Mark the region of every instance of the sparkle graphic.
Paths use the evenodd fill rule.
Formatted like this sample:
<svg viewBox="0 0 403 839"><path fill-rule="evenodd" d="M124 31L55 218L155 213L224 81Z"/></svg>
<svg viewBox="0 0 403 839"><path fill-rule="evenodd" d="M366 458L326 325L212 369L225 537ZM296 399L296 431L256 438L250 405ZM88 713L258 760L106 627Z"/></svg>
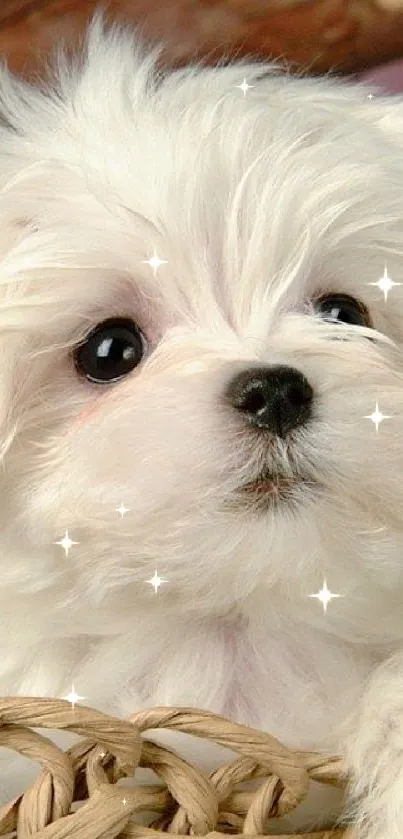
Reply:
<svg viewBox="0 0 403 839"><path fill-rule="evenodd" d="M121 507L116 508L116 511L119 512L122 518L125 514L126 513L130 511L130 509L125 507L122 502L120 506Z"/></svg>
<svg viewBox="0 0 403 839"><path fill-rule="evenodd" d="M316 598L321 601L326 614L328 603L334 598L342 597L345 595L335 594L330 592L327 586L326 579L324 579L324 583L323 588L316 594L312 594L308 596L312 598Z"/></svg>
<svg viewBox="0 0 403 839"><path fill-rule="evenodd" d="M236 87L242 90L244 94L245 97L247 90L252 88L255 86L248 85L245 78L244 78L243 82L241 85L237 85Z"/></svg>
<svg viewBox="0 0 403 839"><path fill-rule="evenodd" d="M394 282L388 275L386 265L385 267L383 276L375 283L367 283L370 285L377 286L384 294L385 303L387 301L387 296L392 287L401 285L401 282Z"/></svg>
<svg viewBox="0 0 403 839"><path fill-rule="evenodd" d="M74 687L74 683L72 686L72 691L66 696L61 698L68 701L72 703L72 708L74 711L74 705L75 705L77 701L85 699L85 697L80 696L75 692Z"/></svg>
<svg viewBox="0 0 403 839"><path fill-rule="evenodd" d="M163 579L158 576L157 570L155 570L155 572L153 576L150 580L144 581L149 584L151 584L154 588L156 594L158 590L158 589L162 583L166 583L169 581Z"/></svg>
<svg viewBox="0 0 403 839"><path fill-rule="evenodd" d="M371 93L370 93L367 98L371 100L373 98L373 94Z"/></svg>
<svg viewBox="0 0 403 839"><path fill-rule="evenodd" d="M70 539L68 534L68 530L66 530L65 535L62 540L59 541L54 543L55 544L60 545L65 551L66 558L68 556L68 552L70 548L74 545L81 544Z"/></svg>
<svg viewBox="0 0 403 839"><path fill-rule="evenodd" d="M100 758L104 758L106 755L106 753L105 752L101 752L99 755Z"/></svg>
<svg viewBox="0 0 403 839"><path fill-rule="evenodd" d="M124 805L125 807L127 802L125 798L122 800L122 802Z"/></svg>
<svg viewBox="0 0 403 839"><path fill-rule="evenodd" d="M148 260L143 260L143 263L148 264L152 267L155 277L158 267L163 264L167 264L167 261L163 260L160 260L155 251L154 250L154 255Z"/></svg>
<svg viewBox="0 0 403 839"><path fill-rule="evenodd" d="M380 423L385 419L391 418L391 416L389 415L384 415L379 411L379 407L377 401L376 404L375 411L370 415L365 416L364 418L366 418L370 419L374 423L376 428L376 432L378 432L378 428Z"/></svg>

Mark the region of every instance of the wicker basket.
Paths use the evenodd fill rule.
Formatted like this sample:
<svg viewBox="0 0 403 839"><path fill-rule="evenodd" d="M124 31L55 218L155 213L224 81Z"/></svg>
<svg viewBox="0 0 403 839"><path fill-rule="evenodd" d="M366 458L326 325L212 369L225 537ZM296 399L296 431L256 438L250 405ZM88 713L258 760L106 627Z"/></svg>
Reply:
<svg viewBox="0 0 403 839"><path fill-rule="evenodd" d="M0 809L0 837L11 835L20 839L105 839L158 836L162 833L191 834L217 839L245 835L256 837L266 835L269 820L289 813L306 797L310 780L345 788L346 780L340 758L289 750L268 734L237 724L210 712L191 708L158 707L134 713L128 720L111 717L91 708L72 706L67 700L34 698L0 698L1 745L32 758L42 765L43 771L28 790ZM158 728L175 730L211 740L237 753L237 759L217 769L209 776L181 758L173 751L143 738L145 731ZM61 729L82 735L86 738L64 752L33 728ZM128 787L116 784L118 780L133 775L139 766L153 769L164 785ZM343 839L347 839L348 831L330 830L312 833L288 835L288 839ZM136 815L144 811L160 814L148 827L136 822ZM251 791L236 791L237 785L253 779L262 779L258 789ZM71 807L75 802L81 802L78 810Z"/></svg>

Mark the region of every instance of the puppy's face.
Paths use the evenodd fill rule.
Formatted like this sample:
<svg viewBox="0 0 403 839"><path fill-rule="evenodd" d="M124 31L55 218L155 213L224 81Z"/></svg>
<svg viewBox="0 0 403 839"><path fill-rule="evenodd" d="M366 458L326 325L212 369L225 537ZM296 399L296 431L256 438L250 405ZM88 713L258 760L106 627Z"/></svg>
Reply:
<svg viewBox="0 0 403 839"><path fill-rule="evenodd" d="M3 614L29 596L80 631L119 630L131 625L135 614L156 609L220 615L235 607L274 615L281 610L351 638L402 636L403 624L397 608L402 593L403 475L403 293L397 285L385 298L377 283L385 272L397 283L403 282L403 160L399 146L400 105L368 98L366 89L339 88L335 82L291 79L273 70L262 79L262 67L234 67L182 73L155 80L151 61L141 59L123 34L109 42L94 28L86 66L78 73L62 71L58 95L30 90L3 78L0 302L1 382ZM307 596L321 589L325 577L330 590L344 595L324 617L321 605ZM376 407L389 418L376 427L370 418ZM149 583L155 572L166 581L156 594ZM75 543L66 553L59 544L66 532ZM251 86L246 95L237 87L245 77Z"/></svg>

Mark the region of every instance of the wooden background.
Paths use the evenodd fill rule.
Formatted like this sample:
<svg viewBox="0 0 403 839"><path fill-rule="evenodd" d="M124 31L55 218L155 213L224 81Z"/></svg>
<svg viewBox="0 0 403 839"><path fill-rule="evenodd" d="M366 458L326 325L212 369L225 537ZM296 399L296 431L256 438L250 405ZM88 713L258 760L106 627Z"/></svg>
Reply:
<svg viewBox="0 0 403 839"><path fill-rule="evenodd" d="M165 63L178 66L197 56L204 56L209 62L222 55L252 55L282 57L317 74L332 69L341 72L355 72L386 60L403 56L403 0L108 0L107 5L109 17L141 24L142 32L148 39L166 41ZM0 52L14 70L30 75L61 36L71 43L79 38L87 20L97 6L97 0L0 0Z"/></svg>

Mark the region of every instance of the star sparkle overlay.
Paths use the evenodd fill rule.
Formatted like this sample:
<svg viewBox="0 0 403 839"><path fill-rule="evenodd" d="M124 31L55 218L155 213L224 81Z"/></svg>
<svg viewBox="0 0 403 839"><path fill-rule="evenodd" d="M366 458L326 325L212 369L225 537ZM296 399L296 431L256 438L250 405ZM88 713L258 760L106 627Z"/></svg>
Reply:
<svg viewBox="0 0 403 839"><path fill-rule="evenodd" d="M52 543L55 544L60 545L65 551L66 558L68 555L68 553L70 549L73 545L77 545L81 543L77 542L76 542L72 540L71 540L68 534L68 530L66 530L65 535L62 540Z"/></svg>
<svg viewBox="0 0 403 839"><path fill-rule="evenodd" d="M376 286L383 292L385 302L387 302L387 296L389 292L394 286L399 286L403 284L399 282L395 282L390 278L388 274L386 265L385 264L384 273L380 279L376 282L372 282L368 283L369 285Z"/></svg>
<svg viewBox="0 0 403 839"><path fill-rule="evenodd" d="M150 580L144 581L147 583L153 586L154 588L155 594L157 594L158 589L162 583L166 583L170 581L160 578L157 572L157 570L156 569L153 576Z"/></svg>
<svg viewBox="0 0 403 839"><path fill-rule="evenodd" d="M376 403L375 411L370 415L363 417L371 420L375 424L376 432L378 433L379 424L385 419L392 418L390 415L384 415L379 411L379 407L377 401Z"/></svg>
<svg viewBox="0 0 403 839"><path fill-rule="evenodd" d="M163 264L167 264L167 260L160 260L155 251L152 257L148 260L142 260L143 264L147 264L150 265L153 270L154 276L155 276L158 268Z"/></svg>
<svg viewBox="0 0 403 839"><path fill-rule="evenodd" d="M74 684L72 684L72 691L67 695L61 698L70 702L72 706L72 710L74 710L74 705L78 702L76 701L84 700L86 697L79 696L75 691L74 686Z"/></svg>
<svg viewBox="0 0 403 839"><path fill-rule="evenodd" d="M116 513L117 511L120 515L122 519L126 513L129 512L130 512L130 508L126 508L123 504L123 501L120 506L121 507L116 508Z"/></svg>
<svg viewBox="0 0 403 839"><path fill-rule="evenodd" d="M327 611L327 606L330 601L334 598L344 597L344 595L337 594L331 593L327 586L326 579L324 579L324 583L322 589L318 593L307 595L311 598L315 598L321 601L323 606L324 612L325 614Z"/></svg>
<svg viewBox="0 0 403 839"><path fill-rule="evenodd" d="M252 86L247 83L245 77L242 84L236 86L237 88L242 90L244 95L245 97L246 95L247 90L252 88L255 86Z"/></svg>

